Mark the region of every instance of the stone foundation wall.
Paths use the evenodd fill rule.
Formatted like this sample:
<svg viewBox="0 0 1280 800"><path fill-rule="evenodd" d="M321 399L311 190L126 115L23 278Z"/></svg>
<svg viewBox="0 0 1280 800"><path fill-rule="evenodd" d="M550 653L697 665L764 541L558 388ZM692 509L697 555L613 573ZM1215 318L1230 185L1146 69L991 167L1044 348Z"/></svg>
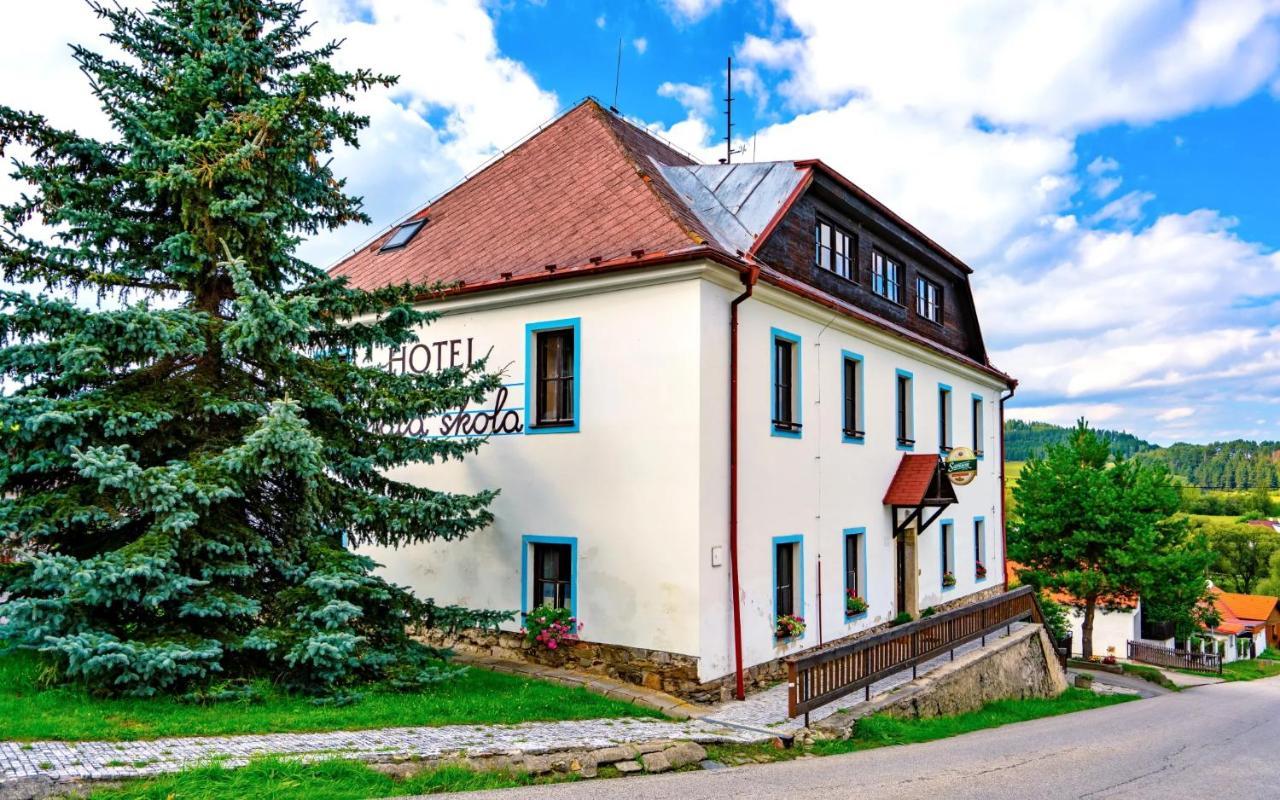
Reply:
<svg viewBox="0 0 1280 800"><path fill-rule="evenodd" d="M710 704L730 700L737 682L733 673L705 682L698 681L698 659L694 656L620 645L603 644L583 640L570 647L563 647L553 651L531 645L517 632L468 629L452 634L436 630L427 631L419 637L431 646L452 648L458 651L501 658L525 660L546 665L602 675L667 693L695 703ZM748 693L764 689L788 678L785 657L748 667L744 672L744 685ZM1000 594L1003 588L998 584L988 589L934 607L939 613ZM892 626L887 622L863 631L824 643L822 649L838 646L878 633Z"/></svg>

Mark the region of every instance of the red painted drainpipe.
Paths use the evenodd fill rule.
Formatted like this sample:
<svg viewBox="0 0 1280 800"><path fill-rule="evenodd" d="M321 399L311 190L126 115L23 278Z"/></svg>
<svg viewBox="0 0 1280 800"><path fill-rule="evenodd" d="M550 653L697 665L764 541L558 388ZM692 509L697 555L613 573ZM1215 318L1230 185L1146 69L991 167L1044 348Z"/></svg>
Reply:
<svg viewBox="0 0 1280 800"><path fill-rule="evenodd" d="M752 268L741 276L745 291L731 302L730 415L729 480L730 484L729 537L736 687L735 695L738 700L745 699L741 622L738 545L738 317L738 306L752 295L759 273L759 268Z"/></svg>
<svg viewBox="0 0 1280 800"><path fill-rule="evenodd" d="M1000 459L1000 493L1002 549L1002 559L1004 563L1001 564L1003 591L1008 592L1007 517L1005 451L1005 403L1014 396L1016 389L1016 383L1009 387L1009 392L1007 396L1002 394L999 407L1000 411L999 416L1001 446L999 455Z"/></svg>

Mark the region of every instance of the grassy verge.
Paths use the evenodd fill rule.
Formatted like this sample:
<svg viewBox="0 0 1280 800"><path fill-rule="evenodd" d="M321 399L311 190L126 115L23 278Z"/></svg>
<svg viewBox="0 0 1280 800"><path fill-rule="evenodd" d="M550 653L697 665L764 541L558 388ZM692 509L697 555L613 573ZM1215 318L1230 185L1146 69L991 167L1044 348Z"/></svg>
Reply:
<svg viewBox="0 0 1280 800"><path fill-rule="evenodd" d="M1180 687L1172 681L1162 672L1158 669L1149 666L1127 663L1121 665L1125 674L1141 678L1171 691L1180 691Z"/></svg>
<svg viewBox="0 0 1280 800"><path fill-rule="evenodd" d="M0 740L132 740L185 735L217 735L364 729L386 727L467 724L509 724L534 721L630 717L662 717L656 712L574 688L472 668L462 677L414 694L370 689L361 700L345 706L315 704L312 699L285 694L264 685L261 701L194 706L169 699L101 699L73 686L41 687L42 662L31 654L21 653L0 658Z"/></svg>
<svg viewBox="0 0 1280 800"><path fill-rule="evenodd" d="M1251 659L1232 662L1223 665L1223 671L1222 678L1227 681L1245 681L1276 676L1280 674L1280 662L1268 660Z"/></svg>
<svg viewBox="0 0 1280 800"><path fill-rule="evenodd" d="M709 757L729 763L756 761L788 760L809 753L817 755L833 755L888 746L927 742L999 726L1113 705L1138 699L1129 695L1100 695L1088 690L1069 688L1057 698L1036 698L1021 700L1004 700L988 703L980 710L952 716L915 720L905 720L879 714L859 720L850 739L838 741L818 741L805 751L799 748L782 750L767 746L743 747L708 747Z"/></svg>
<svg viewBox="0 0 1280 800"><path fill-rule="evenodd" d="M92 800L234 800L357 800L395 796L510 788L572 780L570 776L533 778L525 774L490 771L476 771L460 766L442 766L402 779L393 778L358 762L338 760L309 764L261 758L239 769L208 766L145 780L132 781L117 789L102 789L91 793Z"/></svg>

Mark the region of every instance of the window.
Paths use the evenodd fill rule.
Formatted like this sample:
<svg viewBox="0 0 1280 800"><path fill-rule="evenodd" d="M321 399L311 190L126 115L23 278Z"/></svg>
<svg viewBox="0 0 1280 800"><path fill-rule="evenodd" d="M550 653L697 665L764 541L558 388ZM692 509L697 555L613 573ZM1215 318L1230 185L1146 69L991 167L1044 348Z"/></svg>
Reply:
<svg viewBox="0 0 1280 800"><path fill-rule="evenodd" d="M896 433L898 448L910 450L914 447L913 421L912 381L911 373L898 369L896 376L896 396L895 400L896 416Z"/></svg>
<svg viewBox="0 0 1280 800"><path fill-rule="evenodd" d="M976 394L971 396L972 449L980 459L983 453L984 431L984 401L982 397Z"/></svg>
<svg viewBox="0 0 1280 800"><path fill-rule="evenodd" d="M895 303L900 303L900 280L901 268L898 263L879 251L873 251L871 278L873 292L882 296Z"/></svg>
<svg viewBox="0 0 1280 800"><path fill-rule="evenodd" d="M402 248L416 235L427 222L426 217L406 222L397 227L393 234L383 244L379 249L380 252Z"/></svg>
<svg viewBox="0 0 1280 800"><path fill-rule="evenodd" d="M527 613L532 609L542 606L565 608L576 614L576 586L577 539L570 537L523 536L522 541L523 552L521 562L523 594L521 605L522 612Z"/></svg>
<svg viewBox="0 0 1280 800"><path fill-rule="evenodd" d="M985 521L983 517L975 517L974 522L974 547L975 579L981 581L987 577L986 552Z"/></svg>
<svg viewBox="0 0 1280 800"><path fill-rule="evenodd" d="M955 585L954 538L954 524L952 520L943 520L940 524L940 535L942 583L943 588L949 588Z"/></svg>
<svg viewBox="0 0 1280 800"><path fill-rule="evenodd" d="M941 452L949 452L952 448L951 393L951 387L944 384L939 384L938 403L939 437L939 447Z"/></svg>
<svg viewBox="0 0 1280 800"><path fill-rule="evenodd" d="M856 616L866 611L857 611L850 614L850 605L849 598L862 598L865 607L866 598L865 579L862 571L864 564L863 551L865 539L865 529L861 528L847 529L844 533L844 554L846 610L846 617Z"/></svg>
<svg viewBox="0 0 1280 800"><path fill-rule="evenodd" d="M786 536L773 538L774 582L774 608L775 620L782 616L794 616L803 618L803 559L802 538L798 536Z"/></svg>
<svg viewBox="0 0 1280 800"><path fill-rule="evenodd" d="M580 336L579 320L575 318L541 323L532 323L527 326L527 358L530 365L526 379L526 410L530 420L526 427L526 433L575 432L579 430L580 420L579 398Z"/></svg>
<svg viewBox="0 0 1280 800"><path fill-rule="evenodd" d="M842 351L843 377L842 437L844 442L862 443L864 439L863 420L863 389L864 381L862 356L848 351Z"/></svg>
<svg viewBox="0 0 1280 800"><path fill-rule="evenodd" d="M922 276L916 276L916 310L919 315L936 323L942 324L942 290L938 284Z"/></svg>
<svg viewBox="0 0 1280 800"><path fill-rule="evenodd" d="M777 329L772 329L772 431L774 435L781 436L799 437L801 432L800 349L800 337Z"/></svg>
<svg viewBox="0 0 1280 800"><path fill-rule="evenodd" d="M848 279L853 279L853 261L855 257L854 237L846 231L820 218L815 225L815 262L821 268L826 269Z"/></svg>

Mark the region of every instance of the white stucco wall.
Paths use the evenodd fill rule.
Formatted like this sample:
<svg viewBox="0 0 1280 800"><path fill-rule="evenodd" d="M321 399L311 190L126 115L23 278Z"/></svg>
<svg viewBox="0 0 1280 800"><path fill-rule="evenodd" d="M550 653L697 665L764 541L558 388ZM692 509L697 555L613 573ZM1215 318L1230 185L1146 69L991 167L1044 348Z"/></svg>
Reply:
<svg viewBox="0 0 1280 800"><path fill-rule="evenodd" d="M819 644L819 569L822 587L821 641L830 641L882 623L896 616L891 512L881 501L903 455L896 443L894 390L897 368L912 372L914 385L915 453L939 453L937 384L952 387L953 445L970 445L970 396L976 392L984 397L984 455L976 480L956 489L958 501L918 538L918 608L945 603L1000 584L1003 556L1000 520L998 385L995 379L762 284L740 308L740 561L744 663L748 667ZM715 368L703 371L704 507L702 517L703 678L723 675L733 670L732 632L721 624L731 614L728 567L710 567L710 549L728 546L728 507L711 487L727 483L728 371ZM773 537L803 536L803 604L807 627L802 639L780 644L773 636ZM801 336L802 433L799 438L771 436L771 352L773 327ZM708 283L703 290L703 363L722 363L729 351L729 304L742 288ZM842 353L844 349L864 357L864 444L842 442ZM865 615L845 621L843 531L865 527L865 595L871 607ZM940 520L953 520L957 585L945 591L941 585ZM978 582L973 569L973 522L979 516L985 520L987 578Z"/></svg>
<svg viewBox="0 0 1280 800"><path fill-rule="evenodd" d="M703 681L733 672L728 529L729 302L741 291L734 273L715 265L695 264L452 299L438 306L445 315L421 334L423 343L469 339L475 356L492 347L491 367L505 367L510 409L524 407L526 324L573 318L580 319L580 432L495 436L476 454L459 463L408 466L391 476L443 490L468 492L498 487L494 524L460 542L419 544L396 551L368 548L388 578L444 603L518 611L529 588L521 576L522 536L576 537L577 610L587 640L696 655ZM894 370L910 370L914 380L915 453L938 453L937 384L952 386L953 444L970 445L970 396L984 397L984 458L975 481L956 490L959 500L940 517L954 522L957 587L942 590L938 521L921 534L917 548L920 609L999 585L1003 560L1000 520L998 382L991 377L765 285L741 307L740 433L740 527L744 662L747 667L819 644L818 577L822 569L822 642L882 623L895 615L892 522L882 499L901 457L894 434ZM803 434L797 440L771 436L770 329L776 327L801 336ZM773 639L772 537L803 536L803 605L809 628L802 639L781 645ZM864 357L865 442L846 445L841 437L841 350ZM865 568L868 614L847 622L843 613L843 531L866 528ZM973 571L973 521L985 519L987 579L978 582Z"/></svg>
<svg viewBox="0 0 1280 800"><path fill-rule="evenodd" d="M1140 627L1138 608L1134 608L1109 611L1099 608L1095 610L1093 634L1093 656L1106 657L1108 647L1115 647L1114 655L1121 659L1127 658L1127 641L1139 641ZM1084 613L1083 609L1073 607L1068 614L1073 636L1072 649L1074 655L1079 656L1083 654L1083 629Z"/></svg>
<svg viewBox="0 0 1280 800"><path fill-rule="evenodd" d="M580 318L580 432L496 436L465 461L403 467L390 476L442 490L464 492L498 487L502 492L492 505L495 523L462 541L425 543L397 550L368 548L364 551L383 564L386 577L440 603L519 611L526 587L521 576L522 537L529 535L577 538L577 613L586 639L694 655L698 653L697 537L700 487L698 469L699 281L688 278L680 282L565 297L565 281L549 283L545 289L453 301L440 307L446 314L423 331L422 342L472 338L477 357L492 346L491 367L504 367L511 394L507 407L524 407L526 323ZM617 284L598 281L595 290Z"/></svg>

